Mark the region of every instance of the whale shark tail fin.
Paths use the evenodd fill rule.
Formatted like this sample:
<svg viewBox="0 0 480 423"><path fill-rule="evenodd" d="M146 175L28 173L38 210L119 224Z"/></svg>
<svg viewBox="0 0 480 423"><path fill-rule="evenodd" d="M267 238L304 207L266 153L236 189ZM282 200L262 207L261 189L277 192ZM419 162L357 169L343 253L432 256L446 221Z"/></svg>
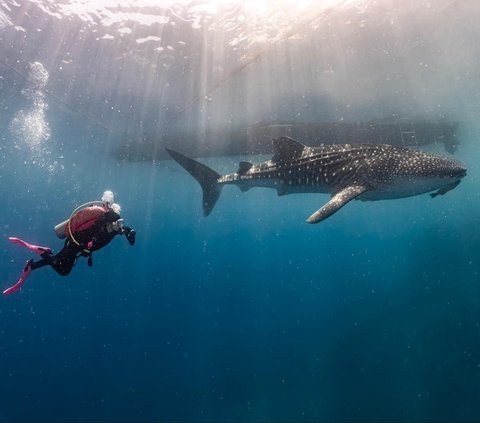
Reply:
<svg viewBox="0 0 480 423"><path fill-rule="evenodd" d="M220 195L221 189L222 186L218 184L218 179L222 176L205 165L182 154L171 149L166 148L166 150L172 158L184 168L198 181L202 188L203 194L203 201L202 203L204 216L208 216L211 212L217 201Z"/></svg>

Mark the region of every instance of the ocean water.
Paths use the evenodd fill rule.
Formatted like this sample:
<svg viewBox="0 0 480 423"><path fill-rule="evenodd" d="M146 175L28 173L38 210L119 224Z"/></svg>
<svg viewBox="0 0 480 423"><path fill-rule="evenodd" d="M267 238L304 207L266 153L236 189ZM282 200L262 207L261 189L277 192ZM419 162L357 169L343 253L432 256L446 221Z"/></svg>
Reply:
<svg viewBox="0 0 480 423"><path fill-rule="evenodd" d="M80 3L67 1L57 13L46 3L0 1L3 61L0 65L1 110L0 217L0 282L2 290L14 283L30 253L6 240L11 235L58 250L64 243L56 237L52 227L69 216L76 205L100 198L104 190L113 189L126 223L138 232L134 248L120 237L95 255L92 268L81 258L67 278L46 267L32 273L20 292L0 299L0 421L249 421L477 421L480 417L480 258L478 82L478 35L475 31L479 9L475 2L404 3L338 2L313 19L305 34L275 25L289 17L284 8L222 9L221 19L207 7L222 8L213 2L184 3L165 10L181 15L194 31L200 28L202 39L138 22L136 45L133 13L118 25L114 9L77 11ZM259 120L336 121L389 117L393 114L460 121L458 158L466 164L469 174L455 190L433 199L426 195L392 201L352 202L319 225L307 225L304 220L327 201L328 195L307 194L278 197L275 191L257 188L242 194L236 187L225 187L210 217L202 217L200 186L173 161L145 162L118 161L111 148L145 130L156 134L169 125L197 130L231 121L252 124ZM258 51L261 40L274 47L214 89L219 62L234 69L247 63L245 57ZM239 160L263 161L269 156L224 156L199 159L221 173L236 171ZM168 38L149 65L133 68L153 52L143 47ZM151 4L133 11L161 22L160 13ZM192 86L181 92L162 87L181 87L188 80ZM379 29L394 28L386 35L371 39ZM298 12L302 23L311 4ZM423 148L445 154L438 145ZM46 24L57 23L47 34Z"/></svg>

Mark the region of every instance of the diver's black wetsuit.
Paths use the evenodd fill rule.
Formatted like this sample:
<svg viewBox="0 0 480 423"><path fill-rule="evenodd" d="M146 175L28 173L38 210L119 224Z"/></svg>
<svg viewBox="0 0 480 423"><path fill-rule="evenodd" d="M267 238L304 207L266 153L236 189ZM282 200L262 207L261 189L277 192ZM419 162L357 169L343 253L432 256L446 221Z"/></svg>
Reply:
<svg viewBox="0 0 480 423"><path fill-rule="evenodd" d="M130 228L125 226L119 231L112 228L112 223L120 219L120 216L112 210L109 210L99 217L91 228L75 233L75 239L79 245L69 238L65 242L63 249L54 255L46 252L41 255L42 259L38 261L29 261L32 270L49 265L58 273L63 276L68 275L75 263L77 258L81 256L88 257L88 265L92 266L92 252L100 249L107 245L117 234L125 234L130 245L134 245L135 241L135 231Z"/></svg>

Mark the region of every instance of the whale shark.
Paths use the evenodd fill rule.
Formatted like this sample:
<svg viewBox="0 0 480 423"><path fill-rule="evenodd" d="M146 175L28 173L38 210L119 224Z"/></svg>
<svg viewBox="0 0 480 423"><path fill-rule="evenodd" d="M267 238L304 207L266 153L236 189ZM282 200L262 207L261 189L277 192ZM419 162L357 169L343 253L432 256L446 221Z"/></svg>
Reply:
<svg viewBox="0 0 480 423"><path fill-rule="evenodd" d="M279 196L296 193L323 193L332 195L330 200L308 218L307 223L317 223L329 217L353 199L370 201L401 198L428 193L433 197L444 194L456 187L467 172L465 165L459 161L442 156L412 149L383 144L337 144L309 147L289 137L280 137L272 140L274 155L270 160L257 164L241 161L237 172L225 175L221 175L207 166L172 149L166 148L169 155L194 177L199 183L203 191L203 212L206 217L210 214L220 195L221 189L224 185L237 185L243 193L253 187L263 187L276 189Z"/></svg>

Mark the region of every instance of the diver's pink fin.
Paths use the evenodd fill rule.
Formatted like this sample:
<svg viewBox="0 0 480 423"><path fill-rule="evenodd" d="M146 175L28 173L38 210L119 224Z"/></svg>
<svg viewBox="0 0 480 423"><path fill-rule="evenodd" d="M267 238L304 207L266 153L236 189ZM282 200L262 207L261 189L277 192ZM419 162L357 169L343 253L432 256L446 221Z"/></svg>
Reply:
<svg viewBox="0 0 480 423"><path fill-rule="evenodd" d="M31 264L30 266L31 261L29 260L26 265L18 281L12 286L3 291L3 295L8 295L13 293L20 289L20 288L27 278L31 272L32 271Z"/></svg>
<svg viewBox="0 0 480 423"><path fill-rule="evenodd" d="M40 255L44 253L52 254L52 250L50 248L46 247L39 246L31 244L28 243L18 238L12 237L8 237L9 241L14 244L27 248L32 251Z"/></svg>

